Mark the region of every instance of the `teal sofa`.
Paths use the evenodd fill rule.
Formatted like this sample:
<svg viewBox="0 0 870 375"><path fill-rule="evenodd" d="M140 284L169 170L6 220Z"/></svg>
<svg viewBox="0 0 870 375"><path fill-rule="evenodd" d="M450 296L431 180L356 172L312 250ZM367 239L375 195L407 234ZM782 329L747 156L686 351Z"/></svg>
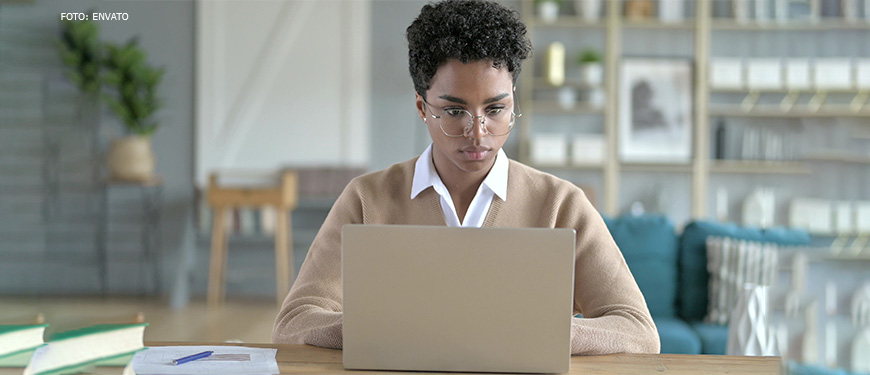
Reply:
<svg viewBox="0 0 870 375"><path fill-rule="evenodd" d="M612 218L605 217L605 221L617 244L620 248L645 298L660 335L662 353L700 354L725 354L728 326L703 323L703 319L707 312L708 279L706 249L707 236L725 236L761 242L772 242L782 245L807 245L811 239L806 231L779 228L765 229L740 227L734 224L705 221L693 221L686 226L681 235L677 234L673 224L667 217L660 215L643 215Z"/></svg>

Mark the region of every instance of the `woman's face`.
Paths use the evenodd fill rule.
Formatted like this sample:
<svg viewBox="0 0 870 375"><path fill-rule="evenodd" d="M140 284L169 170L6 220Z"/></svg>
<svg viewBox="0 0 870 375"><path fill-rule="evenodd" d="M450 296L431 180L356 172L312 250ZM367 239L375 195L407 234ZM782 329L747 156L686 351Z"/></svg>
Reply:
<svg viewBox="0 0 870 375"><path fill-rule="evenodd" d="M496 136L490 135L481 127L480 118L474 118L472 127L463 137L450 137L444 134L439 125L439 120L431 117L445 115L444 110L463 109L475 116L485 115L488 110L501 108L507 111L513 111L513 96L514 88L511 74L506 67L494 68L492 62L487 60L474 61L464 64L458 60L452 59L438 69L424 98L418 94L416 102L419 116L426 122L433 145L432 154L436 168L443 179L445 173L455 178L478 178L487 174L494 163L496 155L507 139L508 135Z"/></svg>

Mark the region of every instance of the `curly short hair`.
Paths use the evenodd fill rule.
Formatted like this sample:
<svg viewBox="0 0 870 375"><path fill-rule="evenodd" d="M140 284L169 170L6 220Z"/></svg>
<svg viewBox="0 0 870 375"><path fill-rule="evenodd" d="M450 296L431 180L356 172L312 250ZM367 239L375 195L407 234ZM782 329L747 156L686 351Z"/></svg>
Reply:
<svg viewBox="0 0 870 375"><path fill-rule="evenodd" d="M521 70L522 61L532 54L532 45L526 35L526 26L520 19L518 13L492 1L468 0L447 0L425 5L418 16L407 29L407 37L409 48L409 68L415 91L424 97L438 68L451 59L457 59L465 64L471 61L492 60L495 67L506 66L515 83Z"/></svg>

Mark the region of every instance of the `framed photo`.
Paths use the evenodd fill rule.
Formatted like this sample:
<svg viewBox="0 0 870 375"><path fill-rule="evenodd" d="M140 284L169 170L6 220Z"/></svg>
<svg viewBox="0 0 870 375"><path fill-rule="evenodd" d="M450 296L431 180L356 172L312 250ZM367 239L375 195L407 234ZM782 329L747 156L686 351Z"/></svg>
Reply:
<svg viewBox="0 0 870 375"><path fill-rule="evenodd" d="M622 60L621 68L619 122L619 152L621 160L627 162L674 163L688 163L691 157L693 110L692 84L693 78L690 60L646 59L627 59Z"/></svg>

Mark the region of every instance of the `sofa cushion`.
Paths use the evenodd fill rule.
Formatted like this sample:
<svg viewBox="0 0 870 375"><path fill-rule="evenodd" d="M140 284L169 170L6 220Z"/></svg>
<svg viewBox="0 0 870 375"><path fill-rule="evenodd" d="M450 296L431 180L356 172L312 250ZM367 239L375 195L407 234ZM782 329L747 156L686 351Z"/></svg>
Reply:
<svg viewBox="0 0 870 375"><path fill-rule="evenodd" d="M666 217L659 215L643 215L639 216L625 216L614 219L604 219L615 241L619 247L645 299L652 317L675 317L675 305L677 289L677 240L673 224Z"/></svg>
<svg viewBox="0 0 870 375"><path fill-rule="evenodd" d="M679 256L678 310L678 315L684 319L691 322L702 320L707 312L708 294L708 280L706 246L707 236L721 236L763 242L772 242L782 245L804 245L810 243L810 235L805 231L779 228L765 229L740 227L731 223L723 223L707 221L694 221L686 226L680 239Z"/></svg>
<svg viewBox="0 0 870 375"><path fill-rule="evenodd" d="M702 354L715 354L724 355L726 352L728 333L728 326L726 325L711 324L700 322L695 322L690 324L692 329L696 333L700 340Z"/></svg>
<svg viewBox="0 0 870 375"><path fill-rule="evenodd" d="M661 345L661 353L678 354L702 354L702 344L700 339L690 326L680 319L672 317L661 317L654 319L660 337Z"/></svg>

